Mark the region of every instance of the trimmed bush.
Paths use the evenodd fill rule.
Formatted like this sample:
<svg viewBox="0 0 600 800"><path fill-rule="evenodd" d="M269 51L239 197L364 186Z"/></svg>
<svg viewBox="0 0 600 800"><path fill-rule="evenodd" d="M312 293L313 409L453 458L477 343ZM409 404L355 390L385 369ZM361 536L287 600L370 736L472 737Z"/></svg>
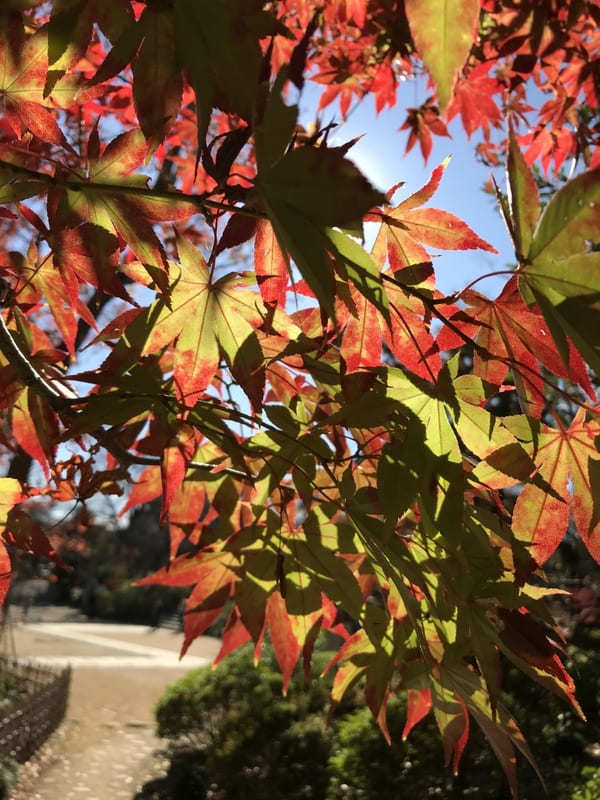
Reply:
<svg viewBox="0 0 600 800"><path fill-rule="evenodd" d="M482 734L474 728L457 777L443 766L442 746L433 718L427 718L412 731L407 743L401 739L405 718L405 700L402 692L390 699L387 718L393 745L387 746L359 692L353 690L333 714L329 713L330 680L313 678L308 681L297 671L286 698L281 696L281 677L271 655L267 651L257 669L253 666L251 648L242 648L213 671L209 667L193 671L169 688L155 709L159 735L170 740L171 774L163 784L161 798L172 800L188 797L198 800L302 800L367 800L377 797L453 800L506 800L509 794L506 779ZM588 722L584 724L560 699L552 697L507 665L504 701L516 716L536 758L554 800L600 800L600 769L591 766L590 744L600 740L598 720L600 654L572 649L571 656ZM520 800L537 800L544 792L534 772L522 758L518 761ZM316 653L312 672L318 675L329 659L329 653Z"/></svg>
<svg viewBox="0 0 600 800"><path fill-rule="evenodd" d="M323 797L329 781L328 764L330 746L324 711L328 703L329 689L326 682L314 678L307 682L299 674L293 679L287 698L281 696L281 676L271 657L257 668L253 667L251 650L246 648L232 655L214 671L203 668L193 671L169 688L156 707L157 735L173 740L172 752L195 752L209 780L211 798L269 798L302 798Z"/></svg>

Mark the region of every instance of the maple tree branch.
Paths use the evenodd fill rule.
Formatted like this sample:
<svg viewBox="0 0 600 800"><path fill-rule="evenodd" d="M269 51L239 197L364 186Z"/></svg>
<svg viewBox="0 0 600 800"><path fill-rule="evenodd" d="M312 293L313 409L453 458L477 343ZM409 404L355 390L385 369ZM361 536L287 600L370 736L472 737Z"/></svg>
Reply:
<svg viewBox="0 0 600 800"><path fill-rule="evenodd" d="M77 416L70 407L73 403L84 403L86 398L65 398L40 375L14 339L3 318L0 313L0 351L14 368L25 385L32 389L44 398L54 411L63 413L67 412L71 416ZM131 453L112 440L108 432L100 428L90 433L101 445L124 464L153 465L161 466L160 458L154 458L150 456L139 456ZM255 476L230 467L225 467L220 471L238 479L253 483ZM218 464L191 461L187 468L213 471Z"/></svg>
<svg viewBox="0 0 600 800"><path fill-rule="evenodd" d="M51 407L58 411L62 411L68 403L65 398L40 375L23 352L9 330L0 312L0 351L14 368L25 385L33 389L47 400Z"/></svg>
<svg viewBox="0 0 600 800"><path fill-rule="evenodd" d="M159 457L137 455L130 452L114 441L108 441L107 432L103 431L94 431L91 435L99 441L103 446L124 463L131 465L152 466L161 466L161 461ZM223 467L218 474L223 473L247 482L253 484L255 480L255 476L237 469L228 467ZM204 462L190 461L186 469L197 469L205 471L213 471L219 464Z"/></svg>
<svg viewBox="0 0 600 800"><path fill-rule="evenodd" d="M129 196L135 196L150 200L154 199L167 200L188 203L202 209L206 208L220 210L259 219L267 218L265 213L246 207L237 206L208 199L202 195L195 195L186 193L152 189L143 187L121 184L75 181L70 181L0 160L0 168L21 176L61 189L73 191L96 191L108 194L123 194Z"/></svg>

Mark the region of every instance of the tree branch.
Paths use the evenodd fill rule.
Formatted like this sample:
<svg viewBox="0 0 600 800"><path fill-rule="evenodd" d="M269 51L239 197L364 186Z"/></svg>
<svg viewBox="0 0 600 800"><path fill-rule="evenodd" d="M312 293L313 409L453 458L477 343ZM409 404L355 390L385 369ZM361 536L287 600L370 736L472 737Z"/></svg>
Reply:
<svg viewBox="0 0 600 800"><path fill-rule="evenodd" d="M74 402L85 402L85 398L65 398L41 376L21 349L13 337L0 312L0 351L17 372L23 383L45 399L53 410L68 418L75 419L79 412L74 411L71 407ZM124 464L154 465L161 466L160 458L132 454L112 439L107 431L99 428L90 433L107 451ZM221 471L237 479L253 483L254 475L233 468L225 467ZM218 464L192 461L188 464L188 468L212 471Z"/></svg>
<svg viewBox="0 0 600 800"><path fill-rule="evenodd" d="M25 385L31 388L46 399L50 406L57 411L64 411L69 405L66 399L40 375L20 348L7 326L0 312L0 351L14 368Z"/></svg>
<svg viewBox="0 0 600 800"><path fill-rule="evenodd" d="M170 191L160 190L122 184L103 183L66 180L4 161L0 159L0 169L7 170L18 176L46 184L53 187L71 191L82 192L95 191L113 195L118 194L141 197L150 200L171 200L188 203L200 209L215 209L260 219L266 218L266 214L250 208L237 206L208 199L202 195L196 195Z"/></svg>
<svg viewBox="0 0 600 800"><path fill-rule="evenodd" d="M122 462L129 465L158 466L162 465L159 457L147 456L143 456L131 453L113 440L111 440L106 431L99 429L90 434L107 450ZM237 469L228 467L224 467L219 471L238 479L253 484L255 480L255 476ZM191 461L187 466L188 469L196 469L204 471L213 471L219 464L204 462Z"/></svg>

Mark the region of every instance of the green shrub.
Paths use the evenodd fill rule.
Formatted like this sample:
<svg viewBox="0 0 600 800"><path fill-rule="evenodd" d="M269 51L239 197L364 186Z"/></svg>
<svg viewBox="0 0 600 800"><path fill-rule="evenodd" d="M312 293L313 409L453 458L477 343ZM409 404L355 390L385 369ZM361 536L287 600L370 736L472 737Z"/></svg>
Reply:
<svg viewBox="0 0 600 800"><path fill-rule="evenodd" d="M114 619L124 622L157 625L162 615L170 615L176 612L184 595L183 590L159 585L141 586L133 585L127 580L111 590L103 586L98 589L95 598L95 614L100 617Z"/></svg>
<svg viewBox="0 0 600 800"><path fill-rule="evenodd" d="M368 800L377 796L426 798L430 796L439 797L453 797L452 791L454 780L451 772L443 769L443 755L441 742L432 722L424 722L412 732L410 738L404 743L401 738L405 719L405 698L392 697L389 703L388 722L392 742L389 747L373 721L371 711L365 707L357 708L340 720L337 726L332 755L329 762L331 781L326 800Z"/></svg>
<svg viewBox="0 0 600 800"><path fill-rule="evenodd" d="M328 704L329 688L324 680L314 679L307 681L299 674L294 677L286 698L281 695L281 676L271 657L254 669L251 649L244 648L231 656L215 670L203 668L193 671L169 688L156 707L157 731L159 736L172 739L172 752L195 752L209 779L212 798L291 798L323 797L329 779L327 763L330 752L330 737L326 728L324 710Z"/></svg>
<svg viewBox="0 0 600 800"><path fill-rule="evenodd" d="M251 648L243 648L214 670L204 668L193 671L168 689L156 708L159 735L171 740L171 757L178 759L179 781L187 771L195 771L196 787L204 780L204 788L182 794L171 793L173 800L186 796L216 800L266 799L365 800L376 797L452 800L506 800L509 794L506 779L481 732L473 723L458 777L444 767L441 740L432 716L413 729L407 742L401 739L405 718L405 699L401 692L389 701L388 723L393 743L388 747L358 691L350 692L328 723L330 681L315 678L306 682L299 671L293 677L287 697L281 695L281 675L270 654L254 669ZM588 760L585 746L599 740L598 709L600 654L572 649L570 653L588 723L584 723L560 699L552 697L507 664L503 701L517 718L536 758L554 800L600 800L600 770L582 770ZM544 793L536 775L524 759L518 761L519 800L537 800ZM313 673L318 675L329 658L328 653L316 653Z"/></svg>
<svg viewBox="0 0 600 800"><path fill-rule="evenodd" d="M10 705L16 700L27 694L27 686L21 675L9 668L5 669L3 668L0 672L0 708Z"/></svg>
<svg viewBox="0 0 600 800"><path fill-rule="evenodd" d="M581 777L581 783L572 793L570 800L598 800L600 797L600 767L586 767L582 770Z"/></svg>

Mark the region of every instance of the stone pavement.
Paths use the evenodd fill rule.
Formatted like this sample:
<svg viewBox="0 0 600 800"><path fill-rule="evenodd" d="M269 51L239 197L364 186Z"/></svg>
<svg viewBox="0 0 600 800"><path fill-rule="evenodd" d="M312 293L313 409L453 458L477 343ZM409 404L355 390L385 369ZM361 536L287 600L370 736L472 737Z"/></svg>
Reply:
<svg viewBox="0 0 600 800"><path fill-rule="evenodd" d="M154 735L153 706L166 687L190 669L210 663L218 651L221 642L211 637L202 637L193 644L182 662L177 659L183 634L141 626L83 622L37 622L15 625L11 630L17 657L55 665L71 664L73 668L71 692L66 720L44 748L24 767L22 780L10 800L131 800L144 782L160 773L161 763L153 754L166 745Z"/></svg>

